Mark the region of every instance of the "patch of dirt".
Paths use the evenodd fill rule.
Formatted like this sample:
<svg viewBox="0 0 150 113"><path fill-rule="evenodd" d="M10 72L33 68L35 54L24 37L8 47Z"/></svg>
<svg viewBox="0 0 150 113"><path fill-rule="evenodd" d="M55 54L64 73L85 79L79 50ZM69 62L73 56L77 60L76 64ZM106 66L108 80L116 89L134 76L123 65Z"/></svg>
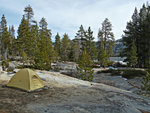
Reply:
<svg viewBox="0 0 150 113"><path fill-rule="evenodd" d="M7 81L0 81L0 113L32 113L32 112L27 110L26 107L26 105L30 103L35 102L39 103L46 100L48 98L50 98L54 96L55 94L61 92L59 91L63 91L62 89L57 87L53 88L43 89L45 90L31 92L29 93L18 89L6 87Z"/></svg>

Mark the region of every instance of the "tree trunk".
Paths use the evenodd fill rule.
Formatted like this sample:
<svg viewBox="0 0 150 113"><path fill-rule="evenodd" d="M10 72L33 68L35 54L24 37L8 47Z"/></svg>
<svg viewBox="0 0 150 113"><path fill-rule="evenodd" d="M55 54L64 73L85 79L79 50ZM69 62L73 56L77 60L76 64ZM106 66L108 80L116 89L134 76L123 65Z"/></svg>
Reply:
<svg viewBox="0 0 150 113"><path fill-rule="evenodd" d="M7 60L8 58L8 48L6 49L4 49L3 56L4 60Z"/></svg>

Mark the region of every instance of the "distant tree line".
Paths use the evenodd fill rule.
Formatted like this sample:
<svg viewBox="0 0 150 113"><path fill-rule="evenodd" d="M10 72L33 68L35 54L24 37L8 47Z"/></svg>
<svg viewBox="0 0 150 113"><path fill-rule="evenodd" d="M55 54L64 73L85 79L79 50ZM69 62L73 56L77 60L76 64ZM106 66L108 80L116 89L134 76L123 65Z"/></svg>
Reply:
<svg viewBox="0 0 150 113"><path fill-rule="evenodd" d="M122 54L123 53L122 55L127 57L126 61L128 61L129 66L134 67L149 67L150 63L150 6L147 2L147 5L143 4L142 8L138 11L136 7L134 11L134 12L130 21L127 23L126 30L124 30L123 40L123 44L127 47L123 50Z"/></svg>

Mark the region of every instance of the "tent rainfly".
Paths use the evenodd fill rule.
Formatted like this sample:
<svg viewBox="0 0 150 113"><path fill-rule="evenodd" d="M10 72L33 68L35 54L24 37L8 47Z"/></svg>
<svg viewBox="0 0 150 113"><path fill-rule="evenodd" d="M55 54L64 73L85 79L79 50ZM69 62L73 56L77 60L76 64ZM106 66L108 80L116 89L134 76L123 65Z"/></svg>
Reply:
<svg viewBox="0 0 150 113"><path fill-rule="evenodd" d="M43 82L40 78L33 70L29 69L22 69L16 73L11 79L7 85L9 87L13 87L21 89L27 91L31 91L44 87L44 83Z"/></svg>

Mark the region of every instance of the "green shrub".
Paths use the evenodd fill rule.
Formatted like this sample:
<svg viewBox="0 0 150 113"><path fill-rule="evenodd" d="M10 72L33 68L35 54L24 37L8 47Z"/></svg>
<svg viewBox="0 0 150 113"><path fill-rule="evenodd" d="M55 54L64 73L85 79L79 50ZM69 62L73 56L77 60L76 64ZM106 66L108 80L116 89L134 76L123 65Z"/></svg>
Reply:
<svg viewBox="0 0 150 113"><path fill-rule="evenodd" d="M111 66L115 63L112 61L108 61L107 64L109 66Z"/></svg>
<svg viewBox="0 0 150 113"><path fill-rule="evenodd" d="M146 72L142 70L140 70L128 69L129 70L124 70L122 76L125 78L131 79L135 77L142 77L146 75Z"/></svg>
<svg viewBox="0 0 150 113"><path fill-rule="evenodd" d="M97 74L102 73L111 73L112 76L116 75L114 76L120 75L125 78L131 79L135 77L142 77L146 75L146 72L142 70L128 69L110 69L106 70L98 71Z"/></svg>
<svg viewBox="0 0 150 113"><path fill-rule="evenodd" d="M21 69L25 68L22 66L24 65L18 65L20 66L16 66L16 68Z"/></svg>
<svg viewBox="0 0 150 113"><path fill-rule="evenodd" d="M33 65L20 65L15 68L21 69L25 68L36 69Z"/></svg>
<svg viewBox="0 0 150 113"><path fill-rule="evenodd" d="M102 70L97 72L98 74L101 73L111 73L115 71L116 70L110 69L106 70L108 69L104 70Z"/></svg>
<svg viewBox="0 0 150 113"><path fill-rule="evenodd" d="M2 62L2 66L6 66L6 69L9 65L9 60L3 60Z"/></svg>
<svg viewBox="0 0 150 113"><path fill-rule="evenodd" d="M143 83L142 89L150 93L150 67L146 70L146 74L143 78L142 84Z"/></svg>
<svg viewBox="0 0 150 113"><path fill-rule="evenodd" d="M6 69L9 65L9 60L3 60L2 63L2 67L3 71L6 71Z"/></svg>
<svg viewBox="0 0 150 113"><path fill-rule="evenodd" d="M121 74L121 70L117 69L118 70L113 69L110 69L106 70L98 71L97 74L102 73L111 73L113 75L120 75Z"/></svg>
<svg viewBox="0 0 150 113"><path fill-rule="evenodd" d="M9 68L8 67L7 72L13 72L13 69Z"/></svg>

